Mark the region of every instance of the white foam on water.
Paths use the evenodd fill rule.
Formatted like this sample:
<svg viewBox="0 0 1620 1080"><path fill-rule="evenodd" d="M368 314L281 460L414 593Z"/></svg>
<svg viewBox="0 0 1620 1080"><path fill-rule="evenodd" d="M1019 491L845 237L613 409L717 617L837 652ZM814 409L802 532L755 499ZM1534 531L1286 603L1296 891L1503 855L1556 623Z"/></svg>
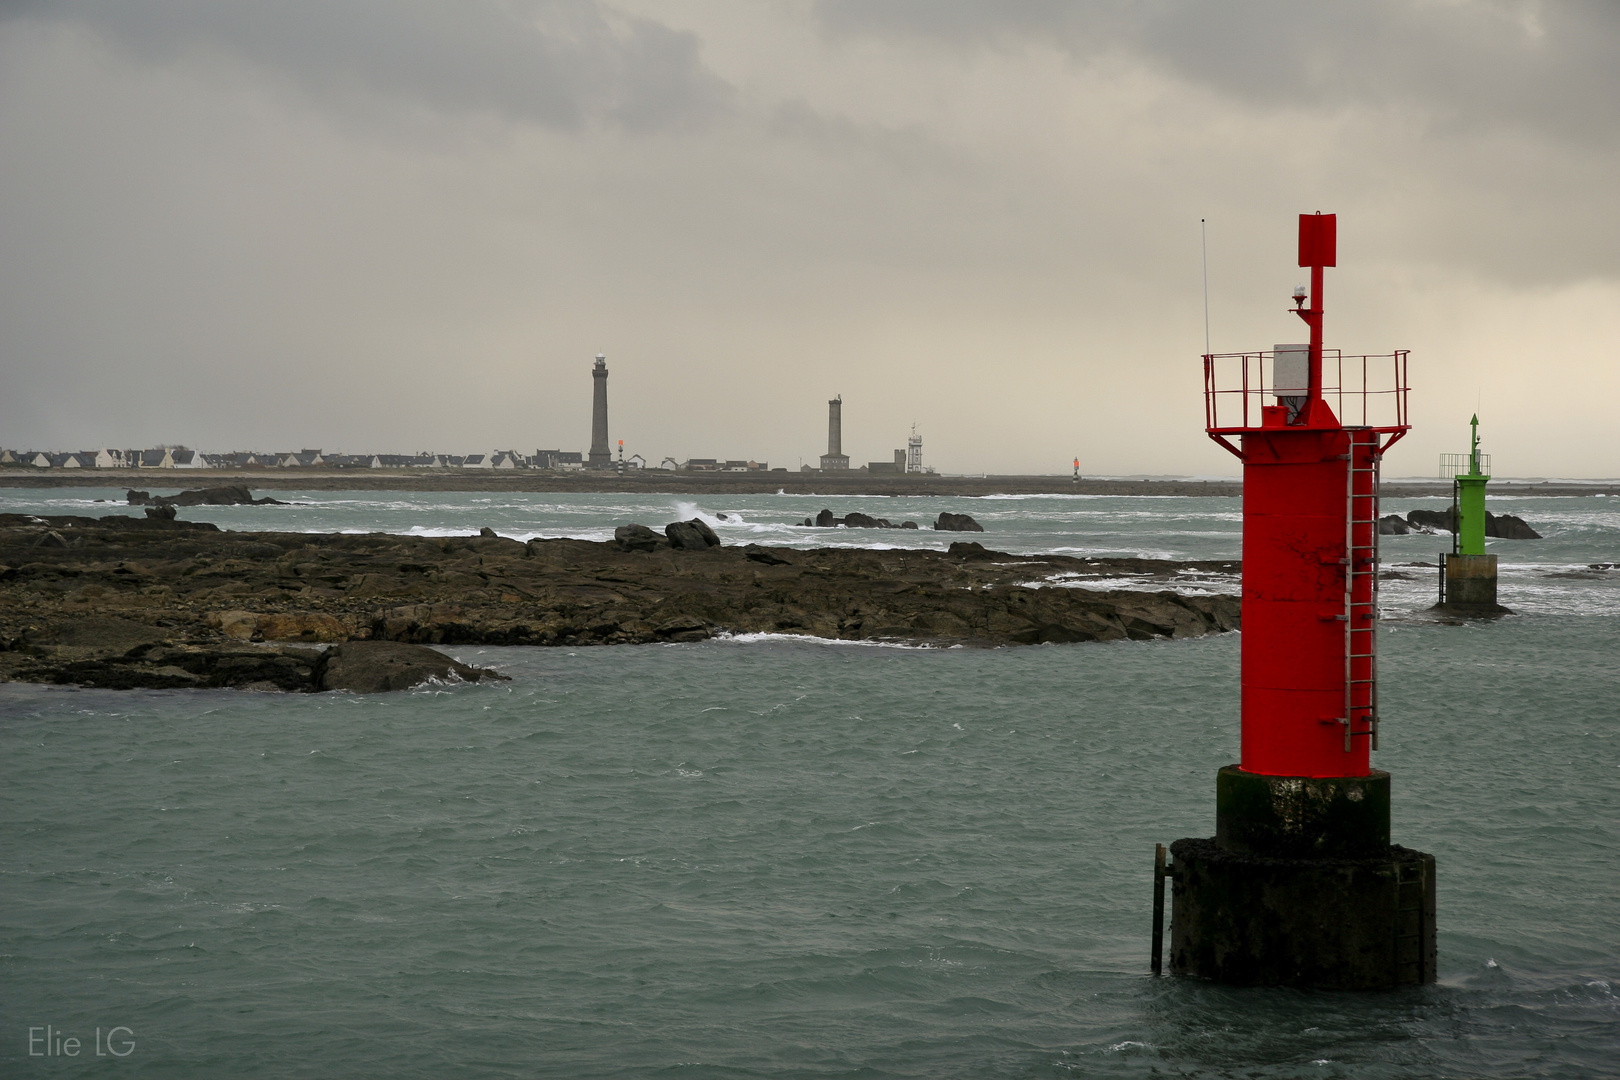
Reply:
<svg viewBox="0 0 1620 1080"><path fill-rule="evenodd" d="M1175 499L1189 497L1178 495L1140 495L1061 493L1027 494L1017 494L999 493L972 497L984 501L1020 501L1048 499L1074 501L1086 500L1151 499Z"/></svg>
<svg viewBox="0 0 1620 1080"><path fill-rule="evenodd" d="M746 644L784 642L877 648L917 651L939 650L946 646L926 644L896 642L866 639L858 640L828 638L814 635L773 632L751 632L739 633L725 632L714 636L711 640Z"/></svg>
<svg viewBox="0 0 1620 1080"><path fill-rule="evenodd" d="M1210 595L1233 594L1238 590L1237 578L1227 579L1224 589L1214 581L1180 581L1170 582L1149 578L1122 576L1090 577L1075 575L1059 575L1051 578L1015 583L1019 586L1033 589L1047 587L1102 591L1174 592L1193 595Z"/></svg>

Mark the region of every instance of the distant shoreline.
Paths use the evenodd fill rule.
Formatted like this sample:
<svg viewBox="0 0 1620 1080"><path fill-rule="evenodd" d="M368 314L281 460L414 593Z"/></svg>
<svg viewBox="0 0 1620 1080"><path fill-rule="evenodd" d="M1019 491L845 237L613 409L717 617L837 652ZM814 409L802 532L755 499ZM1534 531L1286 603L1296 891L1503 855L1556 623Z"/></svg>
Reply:
<svg viewBox="0 0 1620 1080"><path fill-rule="evenodd" d="M388 491L479 491L729 495L774 494L837 496L983 497L997 495L1044 495L1236 497L1243 493L1240 480L1074 480L1068 476L873 476L856 472L843 475L816 473L702 473L649 470L638 473L556 472L535 470L407 469L332 470L105 469L40 472L10 467L0 471L0 488L44 488L107 487L161 491L201 488L230 482L261 490ZM1620 495L1620 484L1519 483L1496 481L1490 494L1555 496ZM1384 495L1414 497L1450 496L1450 483L1440 482L1387 482Z"/></svg>

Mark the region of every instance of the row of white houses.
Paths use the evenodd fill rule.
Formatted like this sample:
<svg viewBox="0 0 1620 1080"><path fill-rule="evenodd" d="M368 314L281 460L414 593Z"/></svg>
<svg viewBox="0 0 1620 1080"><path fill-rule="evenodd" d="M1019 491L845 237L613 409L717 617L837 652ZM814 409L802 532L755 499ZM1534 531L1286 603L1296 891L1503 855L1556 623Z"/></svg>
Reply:
<svg viewBox="0 0 1620 1080"><path fill-rule="evenodd" d="M325 453L317 448L277 453L234 452L217 454L201 453L179 445L142 450L100 449L74 452L24 451L0 450L0 466L19 466L43 469L125 469L390 468L542 469L571 471L585 469L585 459L582 453L539 449L528 456L512 449L467 455L446 455L423 452L411 455ZM682 463L666 456L655 469L701 472L743 472L768 471L768 463L751 460L691 459ZM646 459L637 453L623 460L625 469L649 469Z"/></svg>
<svg viewBox="0 0 1620 1080"><path fill-rule="evenodd" d="M328 468L440 468L581 470L586 466L583 453L539 449L529 456L510 449L470 455L419 453L414 455L325 453L317 448L277 453L239 452L208 454L177 446L140 450L103 449L73 452L0 450L0 466L20 466L47 469L90 469L155 468L167 469ZM633 455L624 461L625 468L647 468L646 461L641 455Z"/></svg>
<svg viewBox="0 0 1620 1080"><path fill-rule="evenodd" d="M0 465L20 465L41 468L188 468L205 467L200 456L195 451L182 447L163 447L147 450L123 450L106 448L80 452L18 451L0 449Z"/></svg>

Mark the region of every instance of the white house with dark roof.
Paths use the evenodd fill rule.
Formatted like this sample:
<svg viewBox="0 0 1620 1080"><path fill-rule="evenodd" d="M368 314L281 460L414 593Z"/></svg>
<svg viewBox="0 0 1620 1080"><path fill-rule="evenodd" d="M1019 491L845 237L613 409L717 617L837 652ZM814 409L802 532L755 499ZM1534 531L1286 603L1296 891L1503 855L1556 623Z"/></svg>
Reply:
<svg viewBox="0 0 1620 1080"><path fill-rule="evenodd" d="M168 447L159 447L151 449L130 452L134 455L135 468L175 468L175 461Z"/></svg>

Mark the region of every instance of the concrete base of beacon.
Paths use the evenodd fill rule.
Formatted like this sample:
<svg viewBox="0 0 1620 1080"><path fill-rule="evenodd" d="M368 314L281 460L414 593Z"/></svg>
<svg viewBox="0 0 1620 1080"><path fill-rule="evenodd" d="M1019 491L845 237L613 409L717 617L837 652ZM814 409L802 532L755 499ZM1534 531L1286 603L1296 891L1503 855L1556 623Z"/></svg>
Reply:
<svg viewBox="0 0 1620 1080"><path fill-rule="evenodd" d="M1493 554L1477 555L1448 554L1443 556L1444 564L1441 608L1458 614L1492 615L1508 613L1508 609L1500 606L1497 600L1497 585L1498 579L1497 556Z"/></svg>
<svg viewBox="0 0 1620 1080"><path fill-rule="evenodd" d="M1284 986L1368 991L1435 981L1436 974L1436 897L1434 857L1389 843L1389 774L1377 770L1364 777L1319 778L1262 776L1230 766L1220 771L1217 783L1217 837L1178 840L1169 848L1173 857L1170 971L1233 985Z"/></svg>

